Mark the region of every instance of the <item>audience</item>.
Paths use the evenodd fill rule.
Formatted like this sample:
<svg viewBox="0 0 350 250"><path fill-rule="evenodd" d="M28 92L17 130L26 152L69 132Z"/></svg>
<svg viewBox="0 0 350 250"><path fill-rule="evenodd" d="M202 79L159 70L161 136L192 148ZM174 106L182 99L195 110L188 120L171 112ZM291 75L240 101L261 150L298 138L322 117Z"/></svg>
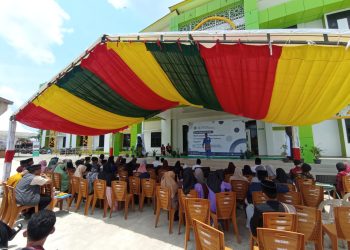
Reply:
<svg viewBox="0 0 350 250"><path fill-rule="evenodd" d="M154 168L159 168L157 167L163 164L159 161L159 156L156 156L155 158L155 162L154 160L153 163L152 162Z"/></svg>
<svg viewBox="0 0 350 250"><path fill-rule="evenodd" d="M97 172L100 172L100 168L99 159L97 157L93 157L91 158L92 164L91 163L92 167L92 168L97 170Z"/></svg>
<svg viewBox="0 0 350 250"><path fill-rule="evenodd" d="M305 163L303 163L301 167L302 171L301 175L299 176L303 179L310 179L314 180L314 178L310 172L311 170L311 166L309 164Z"/></svg>
<svg viewBox="0 0 350 250"><path fill-rule="evenodd" d="M255 158L255 166L251 167L251 171L254 173L256 173L256 168L263 165L261 165L262 163L261 158L257 158L259 157Z"/></svg>
<svg viewBox="0 0 350 250"><path fill-rule="evenodd" d="M112 207L112 197L111 182L116 180L115 170L113 172L110 164L105 164L104 166L103 164L102 172L98 173L98 179L105 180L106 182L106 196L109 207Z"/></svg>
<svg viewBox="0 0 350 250"><path fill-rule="evenodd" d="M75 163L77 167L74 173L74 176L77 177L83 178L85 173L87 169L87 167L81 163L83 162L79 160L75 162Z"/></svg>
<svg viewBox="0 0 350 250"><path fill-rule="evenodd" d="M302 171L301 167L300 164L301 166L301 161L299 160L294 160L294 169L293 167L290 171L290 177L294 182L294 179L298 177L300 174L301 176Z"/></svg>
<svg viewBox="0 0 350 250"><path fill-rule="evenodd" d="M233 162L229 162L228 166L225 170L225 174L234 174L236 168Z"/></svg>
<svg viewBox="0 0 350 250"><path fill-rule="evenodd" d="M178 207L178 196L177 198L178 185L176 181L175 180L175 173L172 171L168 171L163 174L161 181L161 187L166 187L170 189L171 196L171 200L172 208L174 208L176 211Z"/></svg>
<svg viewBox="0 0 350 250"><path fill-rule="evenodd" d="M46 184L49 184L53 181L45 176L40 176L41 172L41 165L37 164L38 165L32 165L27 167L28 173L25 174L16 186L15 190L16 196L16 200L17 204L21 205L25 205L32 206L38 205L39 210L43 209L50 204L51 200L51 196L40 195L40 187ZM25 213L25 217L28 218L31 216L34 211L34 207Z"/></svg>
<svg viewBox="0 0 350 250"><path fill-rule="evenodd" d="M182 188L183 192L185 195L189 194L189 193L192 188L193 190L196 183L196 179L191 168L185 168L183 172L183 177Z"/></svg>
<svg viewBox="0 0 350 250"><path fill-rule="evenodd" d="M210 172L207 180L208 192L208 198L210 202L210 207L212 212L216 213L216 198L215 194L218 193L223 192L227 192L232 190L232 188L230 184L226 182L224 182L224 171L222 170L217 170L214 172Z"/></svg>
<svg viewBox="0 0 350 250"><path fill-rule="evenodd" d="M44 250L43 246L46 240L49 235L54 233L55 229L56 217L55 213L49 210L42 210L32 216L28 223L27 230L23 233L24 237L27 237L27 244L25 248L22 248L22 250Z"/></svg>
<svg viewBox="0 0 350 250"><path fill-rule="evenodd" d="M336 190L339 195L343 195L344 191L343 182L343 176L345 176L349 174L349 171L348 173L347 168L343 162L338 162L336 165L337 170L338 172L336 176Z"/></svg>
<svg viewBox="0 0 350 250"><path fill-rule="evenodd" d="M60 191L65 192L67 192L69 187L69 180L67 172L67 163L64 163L58 164L54 171L54 173L59 173L61 176L61 184Z"/></svg>
<svg viewBox="0 0 350 250"><path fill-rule="evenodd" d="M176 162L174 166L174 170L176 177L176 181L180 181L179 180L183 179L183 167L181 165L180 161L176 161Z"/></svg>
<svg viewBox="0 0 350 250"><path fill-rule="evenodd" d="M16 186L18 183L22 178L28 171L24 168L22 166L23 161L21 164L21 166L16 169L17 173L9 177L7 181L7 185L14 187L16 187Z"/></svg>
<svg viewBox="0 0 350 250"><path fill-rule="evenodd" d="M243 176L248 177L254 177L254 175L255 175L251 169L252 168L248 165L244 165L244 168L243 166L242 172Z"/></svg>
<svg viewBox="0 0 350 250"><path fill-rule="evenodd" d="M54 170L58 162L59 158L58 157L54 157L52 158L51 158L48 165L46 169L46 172L51 172L51 174Z"/></svg>
<svg viewBox="0 0 350 250"><path fill-rule="evenodd" d="M197 159L196 162L196 163L197 164L193 165L192 170L195 170L197 168L201 168L202 167L201 164L201 159Z"/></svg>
<svg viewBox="0 0 350 250"><path fill-rule="evenodd" d="M46 160L43 160L38 163L41 165L41 173L45 173L46 172L47 164Z"/></svg>
<svg viewBox="0 0 350 250"><path fill-rule="evenodd" d="M276 178L274 180L275 183L287 184L291 184L293 183L292 181L287 174L282 168L277 168L276 171Z"/></svg>
<svg viewBox="0 0 350 250"><path fill-rule="evenodd" d="M248 183L248 179L244 176L243 175L241 170L237 168L236 168L233 174L230 178L230 181L235 180L243 181L247 181Z"/></svg>
<svg viewBox="0 0 350 250"><path fill-rule="evenodd" d="M276 177L275 172L273 169L274 168L270 165L265 165L266 171L267 169L269 179L271 180L275 178Z"/></svg>

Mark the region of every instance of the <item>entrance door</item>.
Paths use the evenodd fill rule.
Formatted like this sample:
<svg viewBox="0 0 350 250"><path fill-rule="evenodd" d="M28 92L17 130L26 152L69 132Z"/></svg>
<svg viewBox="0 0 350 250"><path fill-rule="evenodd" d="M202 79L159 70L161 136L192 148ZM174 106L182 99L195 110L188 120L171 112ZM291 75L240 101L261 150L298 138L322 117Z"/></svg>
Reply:
<svg viewBox="0 0 350 250"><path fill-rule="evenodd" d="M257 124L255 120L251 120L253 121L249 121L245 122L246 128L248 130L249 130L247 134L249 135L250 134L250 142L251 150L254 155L259 155L258 144L257 128Z"/></svg>
<svg viewBox="0 0 350 250"><path fill-rule="evenodd" d="M183 134L183 153L187 155L188 153L188 134L189 126L187 125L183 125L182 129L183 131L182 130Z"/></svg>

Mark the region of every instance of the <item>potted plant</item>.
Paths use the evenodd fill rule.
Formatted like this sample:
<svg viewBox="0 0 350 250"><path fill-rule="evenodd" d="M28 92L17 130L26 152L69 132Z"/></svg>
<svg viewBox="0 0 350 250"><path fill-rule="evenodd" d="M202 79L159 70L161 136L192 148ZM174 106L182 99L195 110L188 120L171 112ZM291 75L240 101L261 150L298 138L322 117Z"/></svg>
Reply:
<svg viewBox="0 0 350 250"><path fill-rule="evenodd" d="M289 162L288 155L287 151L288 147L286 144L283 144L281 147L281 148L283 151L281 154L282 158L283 157L282 161L285 162Z"/></svg>
<svg viewBox="0 0 350 250"><path fill-rule="evenodd" d="M314 163L316 164L320 164L321 162L321 158L320 160L321 154L322 150L323 151L320 147L314 146L312 148L311 146L310 152L313 154L314 158Z"/></svg>
<svg viewBox="0 0 350 250"><path fill-rule="evenodd" d="M153 152L152 153L153 157L155 157L157 153L157 150L155 149L151 151Z"/></svg>
<svg viewBox="0 0 350 250"><path fill-rule="evenodd" d="M240 151L240 159L244 159L245 155L242 149Z"/></svg>

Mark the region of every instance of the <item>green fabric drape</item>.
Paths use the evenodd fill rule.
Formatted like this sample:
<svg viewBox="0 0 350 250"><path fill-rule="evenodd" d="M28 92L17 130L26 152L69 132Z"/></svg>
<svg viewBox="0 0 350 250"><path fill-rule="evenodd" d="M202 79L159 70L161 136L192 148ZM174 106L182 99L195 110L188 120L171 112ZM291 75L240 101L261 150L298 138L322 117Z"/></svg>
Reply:
<svg viewBox="0 0 350 250"><path fill-rule="evenodd" d="M222 110L214 91L211 85L208 74L203 61L196 45L186 45L175 43L164 43L160 44L150 43L146 43L147 48L152 54L165 72L178 92L188 101L193 104L216 110Z"/></svg>
<svg viewBox="0 0 350 250"><path fill-rule="evenodd" d="M62 88L74 95L100 108L108 111L115 114L123 116L132 117L151 117L160 112L161 111L153 111L145 110L132 104L116 93L106 84L91 72L78 66L77 66L66 74L62 79L58 80L57 85Z"/></svg>

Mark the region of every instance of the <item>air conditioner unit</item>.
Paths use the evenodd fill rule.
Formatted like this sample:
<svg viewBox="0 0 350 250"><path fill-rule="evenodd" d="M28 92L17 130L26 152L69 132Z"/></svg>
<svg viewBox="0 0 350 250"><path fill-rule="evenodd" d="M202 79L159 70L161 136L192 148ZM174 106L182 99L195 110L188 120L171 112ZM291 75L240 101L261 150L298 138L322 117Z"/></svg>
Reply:
<svg viewBox="0 0 350 250"><path fill-rule="evenodd" d="M324 15L326 27L328 29L350 29L350 9L342 9L344 10L339 10L334 12L328 13Z"/></svg>

